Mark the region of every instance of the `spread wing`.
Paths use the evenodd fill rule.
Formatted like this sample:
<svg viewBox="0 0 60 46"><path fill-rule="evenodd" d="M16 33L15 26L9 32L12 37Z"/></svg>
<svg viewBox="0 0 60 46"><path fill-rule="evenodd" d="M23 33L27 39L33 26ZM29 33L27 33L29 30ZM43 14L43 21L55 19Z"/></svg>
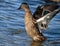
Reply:
<svg viewBox="0 0 60 46"><path fill-rule="evenodd" d="M44 30L47 29L49 21L50 22L51 19L55 16L55 14L57 13L57 11L55 11L58 7L57 7L57 4L53 3L52 4L48 4L48 5L47 4L40 6L37 7L36 11L34 12L33 17L35 21L36 21L40 30L42 29ZM48 16L49 18L47 18ZM43 19L43 21L41 19ZM56 12L56 13L55 13ZM43 18L44 18L44 19ZM41 20L41 21L40 21Z"/></svg>
<svg viewBox="0 0 60 46"><path fill-rule="evenodd" d="M47 14L40 18L41 19L36 20L37 23L39 23L39 27L42 29L46 29L50 21L50 19L51 21L53 17L56 16L57 13L60 12L60 8L57 9L52 12Z"/></svg>
<svg viewBox="0 0 60 46"><path fill-rule="evenodd" d="M42 17L43 8L42 10L41 6L38 6L36 10L33 15L33 18L36 20Z"/></svg>

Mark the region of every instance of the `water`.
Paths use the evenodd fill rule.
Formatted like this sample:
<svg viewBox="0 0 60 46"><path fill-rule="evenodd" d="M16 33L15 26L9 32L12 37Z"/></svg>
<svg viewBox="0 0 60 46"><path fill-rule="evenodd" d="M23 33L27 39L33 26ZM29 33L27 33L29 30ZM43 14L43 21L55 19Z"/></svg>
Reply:
<svg viewBox="0 0 60 46"><path fill-rule="evenodd" d="M35 11L37 6L45 3L44 1L40 0L0 0L0 46L60 46L60 15L59 17L60 13L56 14L56 15L52 21L51 21L47 30L42 32L43 34L47 39L43 42L39 43L41 42L33 42L26 33L25 29L24 20L24 11L20 11L16 9L20 6L20 4L23 2L27 2L29 4L30 8L30 9L32 12L33 14L34 12Z"/></svg>

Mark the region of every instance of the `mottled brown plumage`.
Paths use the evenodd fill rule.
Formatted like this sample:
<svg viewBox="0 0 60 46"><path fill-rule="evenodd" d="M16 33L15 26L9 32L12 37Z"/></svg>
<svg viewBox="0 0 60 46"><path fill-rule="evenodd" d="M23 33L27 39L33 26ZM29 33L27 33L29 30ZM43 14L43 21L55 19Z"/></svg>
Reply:
<svg viewBox="0 0 60 46"><path fill-rule="evenodd" d="M34 19L30 10L28 5L26 3L22 3L20 7L18 9L22 8L23 10L24 8L25 13L24 18L26 31L29 36L35 41L44 41L45 39L43 35L42 36L42 32L41 34L37 26L37 24L33 22L34 20Z"/></svg>
<svg viewBox="0 0 60 46"><path fill-rule="evenodd" d="M18 9L24 9L25 12L25 15L24 15L25 28L26 28L26 31L28 35L35 41L44 41L45 40L45 38L39 30L38 26L36 22L37 19L39 19L39 18L43 18L43 20L41 21L39 20L40 21L40 26L42 26L40 27L40 30L42 29L44 29L44 26L46 28L47 25L48 25L48 22L55 16L56 13L58 13L60 11L60 9L55 10L55 7L56 5L54 5L54 9L51 10L52 6L50 5L49 6L46 6L45 5L42 7L39 6L33 15L32 15L31 11L30 11L29 6L27 5L27 3L22 3L21 6ZM46 13L46 15L44 14L45 11L51 12L51 13ZM43 28L41 28L41 27L43 27ZM50 15L52 15L50 16ZM55 11L54 10L55 10ZM43 12L44 11L44 12ZM49 20L48 20L49 19Z"/></svg>

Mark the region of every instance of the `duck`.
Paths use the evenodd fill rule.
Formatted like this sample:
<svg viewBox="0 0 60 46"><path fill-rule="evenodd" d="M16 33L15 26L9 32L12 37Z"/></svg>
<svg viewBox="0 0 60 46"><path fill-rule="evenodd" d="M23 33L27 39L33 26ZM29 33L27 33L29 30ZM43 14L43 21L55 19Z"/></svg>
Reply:
<svg viewBox="0 0 60 46"><path fill-rule="evenodd" d="M45 38L42 33L41 34L37 25L38 24L34 22L34 19L29 7L27 3L22 3L18 9L19 11L19 9L23 9L25 12L24 18L25 28L27 33L30 38L31 38L35 41L44 41L45 39Z"/></svg>
<svg viewBox="0 0 60 46"><path fill-rule="evenodd" d="M18 10L23 9L25 11L24 20L26 31L29 37L33 39L35 41L44 41L45 39L45 38L42 33L41 31L40 33L41 25L43 28L44 23L46 27L47 24L48 26L48 24L50 21L55 15L56 14L58 13L60 9L57 9L52 12L49 13L43 16L36 20L35 19L33 16L27 3L22 3L18 9ZM39 23L40 27L39 28L37 23ZM43 9L42 8L42 10L43 10ZM36 14L35 13L35 15L36 15ZM43 24L43 25L42 26L42 24Z"/></svg>

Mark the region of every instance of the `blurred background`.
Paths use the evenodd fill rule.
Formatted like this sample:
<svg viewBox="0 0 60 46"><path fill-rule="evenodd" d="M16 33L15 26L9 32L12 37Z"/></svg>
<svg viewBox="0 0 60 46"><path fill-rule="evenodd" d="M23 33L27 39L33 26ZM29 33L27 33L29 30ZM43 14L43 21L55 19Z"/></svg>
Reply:
<svg viewBox="0 0 60 46"><path fill-rule="evenodd" d="M49 25L47 30L46 31L42 31L43 35L47 38L45 41L40 43L41 42L33 42L31 38L28 38L30 37L26 34L24 22L24 11L22 10L17 10L17 9L21 4L23 2L29 3L28 4L32 13L33 14L38 6L44 4L45 4L47 3L43 1L45 0L0 0L0 46L60 46L60 13L56 14L56 15L52 20Z"/></svg>

